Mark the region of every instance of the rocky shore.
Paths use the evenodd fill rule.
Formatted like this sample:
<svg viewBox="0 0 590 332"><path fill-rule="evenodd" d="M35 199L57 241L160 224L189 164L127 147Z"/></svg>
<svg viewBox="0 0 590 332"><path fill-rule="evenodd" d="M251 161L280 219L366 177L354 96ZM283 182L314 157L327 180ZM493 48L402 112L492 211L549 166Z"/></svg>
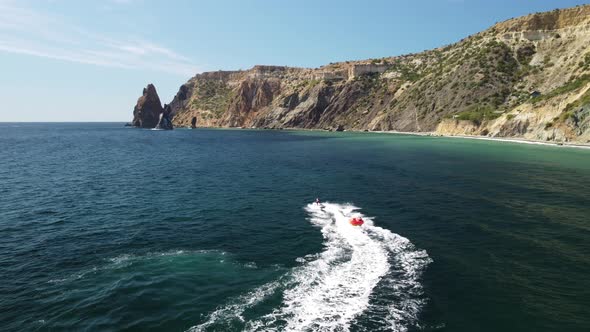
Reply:
<svg viewBox="0 0 590 332"><path fill-rule="evenodd" d="M453 44L419 53L393 57L333 63L314 69L277 66L256 66L248 70L207 72L198 74L182 85L170 104L170 117L175 126L189 127L193 125L207 127L282 128L419 132L432 132L440 135L479 136L495 138L514 138L536 141L577 144L590 142L590 18L590 4L577 7L533 14L505 21ZM133 124L142 127L154 125L156 115L162 112L155 90L148 87L136 106Z"/></svg>

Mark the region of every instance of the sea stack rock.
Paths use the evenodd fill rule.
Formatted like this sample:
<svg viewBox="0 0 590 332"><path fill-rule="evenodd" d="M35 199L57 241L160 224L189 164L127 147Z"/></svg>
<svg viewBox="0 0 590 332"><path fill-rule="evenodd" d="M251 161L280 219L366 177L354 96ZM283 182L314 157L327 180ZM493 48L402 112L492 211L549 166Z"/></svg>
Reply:
<svg viewBox="0 0 590 332"><path fill-rule="evenodd" d="M164 109L163 109L158 95L156 89L153 84L148 84L146 88L143 89L143 94L138 100L133 112L133 118L132 125L141 128L155 128L160 121L160 115L164 113Z"/></svg>
<svg viewBox="0 0 590 332"><path fill-rule="evenodd" d="M191 128L194 129L196 128L197 120L196 116L195 118L194 116L191 121Z"/></svg>
<svg viewBox="0 0 590 332"><path fill-rule="evenodd" d="M155 128L158 129L167 130L171 130L173 129L172 118L172 110L170 106L170 105L165 104L164 107L164 111L160 114L158 123L157 124Z"/></svg>

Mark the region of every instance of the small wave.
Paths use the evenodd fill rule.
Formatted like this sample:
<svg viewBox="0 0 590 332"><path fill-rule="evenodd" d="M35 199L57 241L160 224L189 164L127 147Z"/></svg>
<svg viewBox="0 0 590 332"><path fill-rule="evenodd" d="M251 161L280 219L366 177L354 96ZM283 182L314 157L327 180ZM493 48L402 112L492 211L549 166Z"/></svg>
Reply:
<svg viewBox="0 0 590 332"><path fill-rule="evenodd" d="M241 323L245 322L243 315L246 310L260 303L275 292L281 285L280 279L279 281L267 283L245 294L238 297L229 303L219 308L209 315L207 321L199 325L191 327L187 332L198 332L207 331L210 327L214 326L217 328L222 327L222 328L231 330L232 323L236 321Z"/></svg>
<svg viewBox="0 0 590 332"><path fill-rule="evenodd" d="M135 261L155 258L169 256L178 256L190 254L212 253L216 251L205 251L207 250L197 251L174 250L174 251L159 252L143 254L144 255L124 254L108 259L111 263L118 264L122 264ZM221 254L226 254L223 252L218 252Z"/></svg>
<svg viewBox="0 0 590 332"><path fill-rule="evenodd" d="M326 203L323 208L311 204L306 207L310 222L319 227L324 238L325 250L318 254L297 258L297 262L302 264L280 278L234 300L210 314L205 323L192 327L191 332L204 331L209 327L230 326L228 322L241 322L246 331L348 331L363 314L383 330L400 332L417 323L419 313L424 303L420 278L423 270L431 261L426 252L415 248L408 239L380 227L375 226L372 219L361 214L356 206ZM244 311L280 290L282 291L282 304L267 315L246 322L243 317ZM351 226L348 222L349 218L363 216L365 223L362 227ZM375 290L380 293L374 297Z"/></svg>
<svg viewBox="0 0 590 332"><path fill-rule="evenodd" d="M243 264L243 267L250 269L257 269L258 267L256 263L254 262L248 262Z"/></svg>
<svg viewBox="0 0 590 332"><path fill-rule="evenodd" d="M65 277L50 279L47 283L56 284L60 284L81 279L87 276L101 271L119 269L125 268L142 261L167 257L174 257L187 255L204 254L211 254L223 257L227 254L223 251L209 250L199 250L195 251L185 250L172 250L174 251L156 252L139 255L133 254L123 254L113 257L105 259L105 263L72 274ZM223 258L220 262L224 262Z"/></svg>
<svg viewBox="0 0 590 332"><path fill-rule="evenodd" d="M75 273L63 278L52 279L48 281L48 283L53 284L59 284L76 280L84 278L86 275L94 273L100 270L100 268L94 267L92 267L92 268Z"/></svg>

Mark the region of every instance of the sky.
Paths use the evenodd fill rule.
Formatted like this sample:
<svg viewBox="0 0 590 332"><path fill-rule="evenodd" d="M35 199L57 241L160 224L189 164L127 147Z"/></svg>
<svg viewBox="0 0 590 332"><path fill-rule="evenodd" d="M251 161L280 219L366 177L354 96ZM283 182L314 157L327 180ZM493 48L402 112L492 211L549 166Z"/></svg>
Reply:
<svg viewBox="0 0 590 332"><path fill-rule="evenodd" d="M317 67L332 62L390 56L422 51L452 43L501 21L530 13L590 3L577 0L345 0L217 0L213 1L185 0L97 0L91 1L63 0L0 0L0 122L97 121L131 121L133 108L144 87L149 83L154 83L163 104L170 101L183 83L196 74L205 71L247 69L259 64Z"/></svg>

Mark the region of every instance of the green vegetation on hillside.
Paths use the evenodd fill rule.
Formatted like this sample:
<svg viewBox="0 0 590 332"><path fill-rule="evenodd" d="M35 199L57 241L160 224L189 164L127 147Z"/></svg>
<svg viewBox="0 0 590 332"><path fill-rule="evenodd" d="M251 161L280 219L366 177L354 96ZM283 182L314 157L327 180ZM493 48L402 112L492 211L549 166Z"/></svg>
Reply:
<svg viewBox="0 0 590 332"><path fill-rule="evenodd" d="M578 107L582 107L588 105L590 105L590 89L589 89L577 100L574 102L567 105L560 117L560 120L564 121L575 116L575 112Z"/></svg>
<svg viewBox="0 0 590 332"><path fill-rule="evenodd" d="M483 105L473 105L469 107L464 111L457 114L456 119L463 120L468 120L473 122L479 125L484 121L498 118L502 113L497 111L495 108L490 105L485 104Z"/></svg>
<svg viewBox="0 0 590 332"><path fill-rule="evenodd" d="M537 102L552 98L559 95L571 92L577 90L581 88L585 85L590 82L590 74L585 74L577 78L571 80L560 87L553 90L546 94L538 96L533 99L533 102Z"/></svg>
<svg viewBox="0 0 590 332"><path fill-rule="evenodd" d="M355 104L350 108L354 111L349 114L354 117L355 113L369 111L378 103L383 103L388 92L387 89L387 80L380 80L378 73L370 73L355 78L355 83L360 85L360 89L367 92L355 101Z"/></svg>
<svg viewBox="0 0 590 332"><path fill-rule="evenodd" d="M196 92L196 97L192 101L192 107L197 109L208 110L212 112L216 118L221 117L224 112L228 109L232 96L232 90L224 82L215 80L207 80L197 85Z"/></svg>
<svg viewBox="0 0 590 332"><path fill-rule="evenodd" d="M413 66L407 63L397 59L391 65L388 71L396 72L400 73L400 79L404 81L409 81L414 82L424 76Z"/></svg>
<svg viewBox="0 0 590 332"><path fill-rule="evenodd" d="M590 68L590 52L586 53L583 60L579 63L579 67L583 68L585 70L589 70Z"/></svg>

